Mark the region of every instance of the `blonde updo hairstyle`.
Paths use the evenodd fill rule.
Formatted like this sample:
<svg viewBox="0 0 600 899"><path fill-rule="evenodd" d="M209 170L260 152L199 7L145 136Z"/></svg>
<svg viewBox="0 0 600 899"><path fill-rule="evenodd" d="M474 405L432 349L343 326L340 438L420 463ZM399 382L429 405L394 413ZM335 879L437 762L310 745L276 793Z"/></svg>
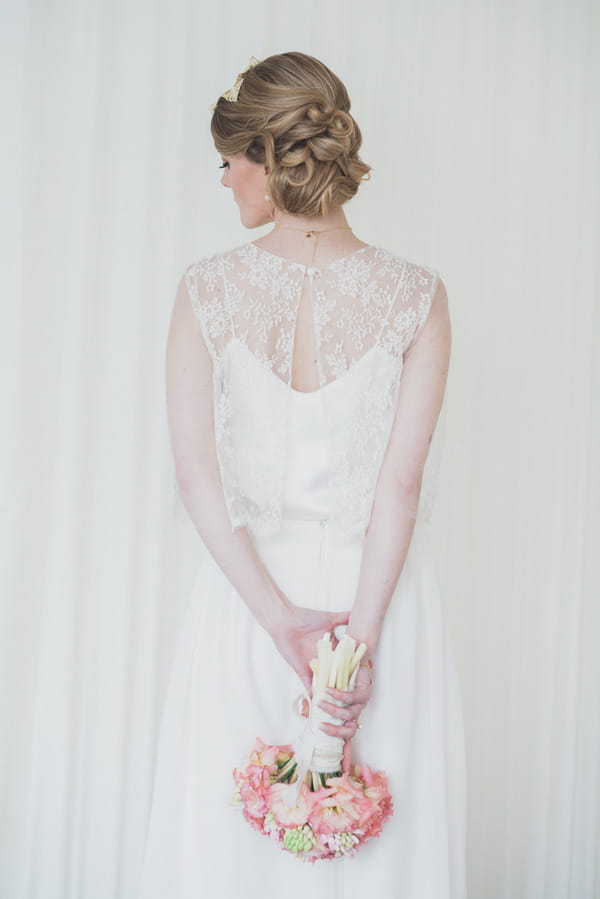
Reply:
<svg viewBox="0 0 600 899"><path fill-rule="evenodd" d="M298 52L288 52L271 56L250 67L244 74L237 100L231 101L221 96L215 106L211 122L211 132L217 151L223 155L245 154L249 160L269 166L268 194L276 207L283 212L308 216L324 215L355 195L361 182L369 178L370 167L360 159L358 153L362 140L360 129L350 113L350 101L344 83L317 58Z"/></svg>

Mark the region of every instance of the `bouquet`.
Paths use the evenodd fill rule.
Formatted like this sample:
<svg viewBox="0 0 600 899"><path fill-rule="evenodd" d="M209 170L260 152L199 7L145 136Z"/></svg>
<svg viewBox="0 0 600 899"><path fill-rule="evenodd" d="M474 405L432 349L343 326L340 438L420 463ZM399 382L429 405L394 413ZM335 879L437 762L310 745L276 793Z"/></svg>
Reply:
<svg viewBox="0 0 600 899"><path fill-rule="evenodd" d="M328 686L349 692L353 690L361 659L367 649L363 643L357 648L354 640L345 635L333 651L328 633L317 643L318 657L312 660L313 682L313 701L309 703L309 716L296 748L290 745L267 745L259 738L240 768L232 771L236 788L233 800L251 826L276 842L284 850L305 861L353 856L361 845L380 833L383 825L394 810L384 771L373 772L367 765L353 765L350 773L342 773L340 766L345 740L324 733L318 726L323 721L340 722L317 706ZM336 705L335 699L327 696L328 701Z"/></svg>

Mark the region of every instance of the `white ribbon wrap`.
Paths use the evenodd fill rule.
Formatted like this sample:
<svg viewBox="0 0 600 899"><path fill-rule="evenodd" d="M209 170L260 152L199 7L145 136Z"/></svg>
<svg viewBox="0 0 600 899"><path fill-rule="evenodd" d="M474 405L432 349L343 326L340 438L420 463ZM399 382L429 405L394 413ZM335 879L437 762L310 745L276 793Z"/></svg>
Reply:
<svg viewBox="0 0 600 899"><path fill-rule="evenodd" d="M294 783L289 784L285 796L286 805L291 809L297 805L300 788L308 771L331 773L339 770L344 748L344 739L329 735L318 726L322 723L343 724L343 720L336 718L317 705L324 698L330 703L343 706L343 702L339 701L317 689L313 680L313 701L307 695L303 697L309 704L309 715L307 719L301 716L306 722L304 729L295 742L294 748L297 765L296 772L297 778Z"/></svg>

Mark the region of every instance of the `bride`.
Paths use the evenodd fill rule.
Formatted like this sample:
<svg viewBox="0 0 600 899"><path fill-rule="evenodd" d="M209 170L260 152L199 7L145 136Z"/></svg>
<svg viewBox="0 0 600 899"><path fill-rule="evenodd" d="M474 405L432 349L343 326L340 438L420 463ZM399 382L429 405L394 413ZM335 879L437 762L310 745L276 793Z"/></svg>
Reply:
<svg viewBox="0 0 600 899"><path fill-rule="evenodd" d="M286 897L356 897L376 888L384 899L464 899L464 751L461 700L421 498L423 472L444 397L450 355L451 333L446 291L438 272L356 237L343 209L370 171L359 155L361 137L344 84L323 63L307 54L292 52L254 60L214 105L210 130L221 159L222 183L231 193L245 228L274 223L268 235L187 266L175 298L167 344L166 375L169 426L179 493L204 547L175 654L162 721L140 899L276 896L285 884ZM303 688L309 698L317 640L340 627L367 649L352 695L335 690L319 705L339 722L321 725L323 732L344 740L343 770L355 759L386 769L396 811L380 836L354 857L304 866L251 829L229 802L233 787L231 776L259 735L268 743L294 742L298 726L292 711Z"/></svg>

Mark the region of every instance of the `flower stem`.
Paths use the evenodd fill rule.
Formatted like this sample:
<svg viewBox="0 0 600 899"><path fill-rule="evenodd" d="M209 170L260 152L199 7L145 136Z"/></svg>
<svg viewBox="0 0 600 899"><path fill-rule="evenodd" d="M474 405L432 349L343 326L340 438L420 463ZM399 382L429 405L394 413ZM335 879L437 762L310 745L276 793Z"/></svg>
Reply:
<svg viewBox="0 0 600 899"><path fill-rule="evenodd" d="M295 757L291 757L280 770L275 779L275 782L284 782L288 781L293 774L297 766L297 761L296 763Z"/></svg>

